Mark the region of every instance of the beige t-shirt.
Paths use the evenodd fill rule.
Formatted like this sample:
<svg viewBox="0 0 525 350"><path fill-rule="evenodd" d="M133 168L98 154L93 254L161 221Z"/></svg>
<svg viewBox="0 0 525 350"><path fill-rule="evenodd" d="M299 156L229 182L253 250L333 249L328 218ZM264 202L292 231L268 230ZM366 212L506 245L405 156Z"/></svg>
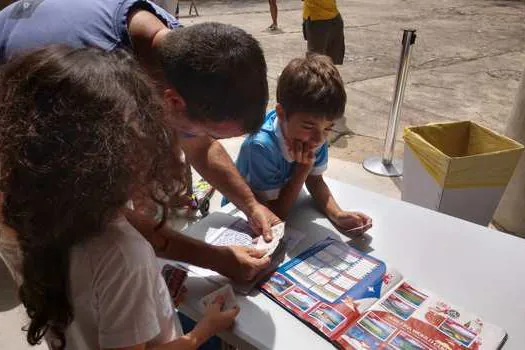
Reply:
<svg viewBox="0 0 525 350"><path fill-rule="evenodd" d="M66 331L66 349L87 350L124 347L144 343L151 345L163 344L183 335L178 317L175 313L167 287L161 275L152 247L124 217L119 217L110 224L106 232L99 236L73 248L70 254L70 282L72 306L74 311L74 319ZM18 284L22 282L20 274L21 256L17 242L13 235L3 234L0 237L0 250ZM46 337L47 342L53 343L52 335L48 333Z"/></svg>
<svg viewBox="0 0 525 350"><path fill-rule="evenodd" d="M66 349L76 349L119 348L144 343L151 345L166 343L183 334L178 318L174 311L167 287L160 273L153 248L142 236L124 217L120 217L111 223L105 233L72 249L70 257L70 281L71 295L74 312L74 319L66 332Z"/></svg>

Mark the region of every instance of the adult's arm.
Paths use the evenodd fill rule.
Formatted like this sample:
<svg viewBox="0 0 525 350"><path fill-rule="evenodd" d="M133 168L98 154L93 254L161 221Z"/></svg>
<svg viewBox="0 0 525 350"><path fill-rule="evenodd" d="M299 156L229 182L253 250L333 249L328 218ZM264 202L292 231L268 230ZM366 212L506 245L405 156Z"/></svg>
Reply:
<svg viewBox="0 0 525 350"><path fill-rule="evenodd" d="M271 225L276 223L280 220L267 208L259 203L248 186L239 174L232 161L220 143L206 136L181 139L182 146L189 161L202 176L222 193L228 197L234 204L246 214L252 227L255 231L264 235L266 239L271 239ZM162 79L157 70L158 66L155 60L154 50L160 41L170 30L153 13L139 8L128 16L128 29L134 51L139 61L154 78Z"/></svg>
<svg viewBox="0 0 525 350"><path fill-rule="evenodd" d="M270 261L268 257L262 258L265 252L251 248L235 246L222 247L214 246L174 231L164 226L156 231L156 222L152 219L133 210L126 208L123 211L127 219L152 245L156 252L157 256L172 260L182 261L194 265L213 270L236 281L246 281L254 278L258 272L267 267Z"/></svg>
<svg viewBox="0 0 525 350"><path fill-rule="evenodd" d="M222 145L218 141L206 136L201 136L181 139L181 143L187 159L198 172L211 184L216 188L240 209L245 213L252 228L259 233L263 234L266 239L271 239L271 234L270 227L280 221L268 208L258 202L250 188L240 174Z"/></svg>
<svg viewBox="0 0 525 350"><path fill-rule="evenodd" d="M128 17L128 31L134 53L139 62L150 75L155 79L161 79L161 76L158 71L158 64L155 57L155 47L157 47L160 41L170 30L156 15L147 10L139 8L130 13Z"/></svg>

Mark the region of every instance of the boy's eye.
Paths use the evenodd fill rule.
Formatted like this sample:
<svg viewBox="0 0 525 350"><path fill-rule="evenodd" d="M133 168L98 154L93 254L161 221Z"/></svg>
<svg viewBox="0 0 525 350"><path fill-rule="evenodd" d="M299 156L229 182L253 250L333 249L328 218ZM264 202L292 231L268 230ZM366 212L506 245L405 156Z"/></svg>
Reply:
<svg viewBox="0 0 525 350"><path fill-rule="evenodd" d="M307 130L311 130L313 127L309 125L303 125L303 128Z"/></svg>

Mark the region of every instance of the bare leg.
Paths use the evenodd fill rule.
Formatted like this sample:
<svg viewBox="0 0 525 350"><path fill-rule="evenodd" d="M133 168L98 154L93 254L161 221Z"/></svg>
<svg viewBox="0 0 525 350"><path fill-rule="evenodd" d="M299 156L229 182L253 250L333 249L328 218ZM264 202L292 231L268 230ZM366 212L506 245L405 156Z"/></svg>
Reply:
<svg viewBox="0 0 525 350"><path fill-rule="evenodd" d="M272 20L272 24L269 28L273 30L277 29L277 19L278 11L277 4L277 0L268 0L269 2L271 16Z"/></svg>

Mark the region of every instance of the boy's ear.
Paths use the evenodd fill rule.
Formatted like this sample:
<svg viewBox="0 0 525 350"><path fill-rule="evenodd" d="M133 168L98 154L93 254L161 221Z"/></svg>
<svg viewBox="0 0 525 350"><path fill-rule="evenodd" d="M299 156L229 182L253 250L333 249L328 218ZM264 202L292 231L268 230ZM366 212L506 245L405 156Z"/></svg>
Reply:
<svg viewBox="0 0 525 350"><path fill-rule="evenodd" d="M276 110L276 112L280 120L285 121L286 119L286 115L285 111L283 107L280 103L277 103L275 108Z"/></svg>
<svg viewBox="0 0 525 350"><path fill-rule="evenodd" d="M172 88L169 88L164 91L164 101L169 111L174 112L185 112L186 110L186 104L184 98L178 93L176 89Z"/></svg>

